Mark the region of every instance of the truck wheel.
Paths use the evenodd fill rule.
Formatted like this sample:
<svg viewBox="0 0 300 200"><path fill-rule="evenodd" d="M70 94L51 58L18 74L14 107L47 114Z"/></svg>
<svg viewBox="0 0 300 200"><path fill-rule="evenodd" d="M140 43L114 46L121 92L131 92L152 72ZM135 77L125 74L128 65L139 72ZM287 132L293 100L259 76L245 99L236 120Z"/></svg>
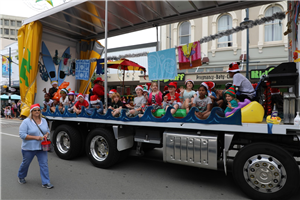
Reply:
<svg viewBox="0 0 300 200"><path fill-rule="evenodd" d="M101 168L108 168L113 165L118 161L120 156L120 152L117 149L117 142L113 135L113 133L105 129L101 128L97 128L97 129L92 130L89 134L87 138L86 145L86 152L88 156L89 159L94 166Z"/></svg>
<svg viewBox="0 0 300 200"><path fill-rule="evenodd" d="M53 137L54 149L56 153L60 158L68 160L77 157L80 153L82 144L80 135L78 131L74 128L68 125L60 125L55 131Z"/></svg>
<svg viewBox="0 0 300 200"><path fill-rule="evenodd" d="M287 199L297 191L299 187L299 168L294 158L284 149L276 145L265 143L257 143L251 144L239 151L234 160L233 167L233 175L235 180L244 192L253 199L261 199L265 200L272 199Z"/></svg>

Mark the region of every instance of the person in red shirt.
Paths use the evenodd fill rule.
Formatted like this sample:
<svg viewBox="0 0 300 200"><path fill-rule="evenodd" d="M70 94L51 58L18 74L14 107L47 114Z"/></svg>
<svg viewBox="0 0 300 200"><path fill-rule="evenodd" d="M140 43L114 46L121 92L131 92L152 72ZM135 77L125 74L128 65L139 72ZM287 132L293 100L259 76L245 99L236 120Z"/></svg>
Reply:
<svg viewBox="0 0 300 200"><path fill-rule="evenodd" d="M177 82L170 82L169 86L168 84L168 89L169 93L164 96L163 107L167 110L168 107L171 106L175 108L173 109L171 109L171 114L173 115L181 105L180 98L179 100L180 94L178 93L176 93L177 86Z"/></svg>
<svg viewBox="0 0 300 200"><path fill-rule="evenodd" d="M83 95L80 93L77 95L78 100L75 104L73 108L75 113L78 114L79 114L81 113L81 109L83 105L85 108L89 108L89 104L88 101L85 100Z"/></svg>
<svg viewBox="0 0 300 200"><path fill-rule="evenodd" d="M92 91L93 93L93 95L97 95L99 99L103 102L104 102L104 91L103 82L104 80L100 77L96 77L98 78L94 80L94 86Z"/></svg>

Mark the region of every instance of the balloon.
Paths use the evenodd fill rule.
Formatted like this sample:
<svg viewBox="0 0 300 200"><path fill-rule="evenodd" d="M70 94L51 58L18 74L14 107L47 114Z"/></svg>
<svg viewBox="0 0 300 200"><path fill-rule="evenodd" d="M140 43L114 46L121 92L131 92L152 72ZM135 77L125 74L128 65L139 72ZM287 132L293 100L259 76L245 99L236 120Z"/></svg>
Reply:
<svg viewBox="0 0 300 200"><path fill-rule="evenodd" d="M57 91L54 95L52 99L59 100L61 96L60 97L60 93L61 89L66 88L69 86L69 82L63 82L59 87ZM72 90L70 88L69 87L68 91Z"/></svg>

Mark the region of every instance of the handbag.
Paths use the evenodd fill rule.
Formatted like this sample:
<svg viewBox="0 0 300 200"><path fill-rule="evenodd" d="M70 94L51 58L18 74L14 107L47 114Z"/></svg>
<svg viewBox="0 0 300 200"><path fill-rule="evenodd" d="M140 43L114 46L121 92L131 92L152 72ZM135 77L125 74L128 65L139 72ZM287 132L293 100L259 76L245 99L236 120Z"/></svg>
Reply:
<svg viewBox="0 0 300 200"><path fill-rule="evenodd" d="M43 135L44 136L45 135L41 129L40 128L35 121L35 120L32 119L40 131ZM49 152L53 152L53 146L51 145L53 145L51 142L50 147L48 151Z"/></svg>

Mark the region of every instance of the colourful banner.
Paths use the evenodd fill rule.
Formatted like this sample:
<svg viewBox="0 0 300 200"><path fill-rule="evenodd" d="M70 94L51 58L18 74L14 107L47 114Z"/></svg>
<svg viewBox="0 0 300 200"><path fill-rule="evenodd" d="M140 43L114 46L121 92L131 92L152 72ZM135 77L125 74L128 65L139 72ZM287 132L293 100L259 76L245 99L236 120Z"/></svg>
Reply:
<svg viewBox="0 0 300 200"><path fill-rule="evenodd" d="M2 77L4 78L8 78L9 76L9 62L7 58L3 56L2 57Z"/></svg>
<svg viewBox="0 0 300 200"><path fill-rule="evenodd" d="M18 31L18 41L19 63L20 89L20 93L22 104L21 111L21 115L26 116L30 115L30 106L34 103L34 99L36 91L36 78L38 71L38 63L41 45L42 31L42 24L38 21L36 21L22 26Z"/></svg>

